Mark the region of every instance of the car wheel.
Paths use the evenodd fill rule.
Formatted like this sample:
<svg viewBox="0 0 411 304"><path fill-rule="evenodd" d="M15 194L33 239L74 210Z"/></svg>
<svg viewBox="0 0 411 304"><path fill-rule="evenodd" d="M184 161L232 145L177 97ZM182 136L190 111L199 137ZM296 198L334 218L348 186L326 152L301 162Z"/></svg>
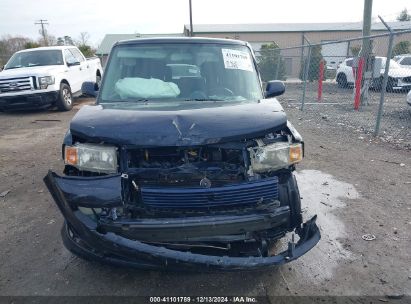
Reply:
<svg viewBox="0 0 411 304"><path fill-rule="evenodd" d="M73 105L73 98L71 90L69 85L62 83L60 87L59 95L57 103L57 106L60 111L68 111L72 109Z"/></svg>
<svg viewBox="0 0 411 304"><path fill-rule="evenodd" d="M394 92L394 88L393 88L395 84L395 79L389 77L388 80L386 90L386 92Z"/></svg>
<svg viewBox="0 0 411 304"><path fill-rule="evenodd" d="M338 86L341 88L347 88L348 86L347 78L345 74L338 74L337 79Z"/></svg>
<svg viewBox="0 0 411 304"><path fill-rule="evenodd" d="M96 76L96 83L98 87L99 88L100 88L101 82L101 76L102 75L98 74Z"/></svg>
<svg viewBox="0 0 411 304"><path fill-rule="evenodd" d="M383 81L383 77L379 77L381 78L377 78L373 79L372 85L374 90L379 91L382 89Z"/></svg>

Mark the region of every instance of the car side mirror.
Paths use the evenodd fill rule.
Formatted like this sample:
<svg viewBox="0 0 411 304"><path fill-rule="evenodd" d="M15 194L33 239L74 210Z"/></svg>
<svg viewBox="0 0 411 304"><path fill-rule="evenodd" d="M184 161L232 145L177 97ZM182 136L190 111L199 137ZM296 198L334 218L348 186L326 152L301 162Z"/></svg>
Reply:
<svg viewBox="0 0 411 304"><path fill-rule="evenodd" d="M97 83L93 82L84 82L81 89L83 94L86 95L94 97L97 97L99 89L99 87Z"/></svg>
<svg viewBox="0 0 411 304"><path fill-rule="evenodd" d="M276 80L272 80L267 83L265 95L266 98L271 98L273 97L282 95L285 91L285 86L283 82L281 81Z"/></svg>
<svg viewBox="0 0 411 304"><path fill-rule="evenodd" d="M76 61L77 62L67 62L67 66L69 67L73 66L80 65L80 62Z"/></svg>

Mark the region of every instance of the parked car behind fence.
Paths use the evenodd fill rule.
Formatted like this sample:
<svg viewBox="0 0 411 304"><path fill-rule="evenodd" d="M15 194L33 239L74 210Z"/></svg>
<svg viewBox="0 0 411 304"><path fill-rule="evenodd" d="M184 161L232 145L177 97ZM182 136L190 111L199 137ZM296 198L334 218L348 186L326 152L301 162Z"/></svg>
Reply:
<svg viewBox="0 0 411 304"><path fill-rule="evenodd" d="M285 95L281 99L285 107L299 108L301 119L309 120L320 128L327 128L333 126L346 129L347 133L378 135L382 140L411 148L411 120L408 110L408 105L404 102L405 96L411 87L411 69L404 64L410 59L409 54L398 56L391 60L388 72L386 91L381 90L383 83L386 57L393 58L389 49L390 33L380 33L370 37L372 45L372 52L369 58L363 58L364 63L374 61L375 69L363 67L363 76L360 80L360 87L355 88L356 79L353 68L358 72L354 58L359 59L363 37L349 38L343 37L334 41L316 41L311 38L310 44L289 46L283 45L275 51L276 56L280 56L278 62L287 62L288 69L285 76L287 88ZM411 39L411 28L392 33L394 46ZM334 67L339 62L335 77L330 79L330 67ZM323 78L319 80L321 74Z"/></svg>

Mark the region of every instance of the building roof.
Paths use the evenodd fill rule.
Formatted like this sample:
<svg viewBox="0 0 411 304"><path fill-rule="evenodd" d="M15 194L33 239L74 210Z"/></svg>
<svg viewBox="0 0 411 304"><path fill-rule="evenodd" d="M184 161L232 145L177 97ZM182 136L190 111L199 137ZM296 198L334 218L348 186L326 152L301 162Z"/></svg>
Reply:
<svg viewBox="0 0 411 304"><path fill-rule="evenodd" d="M122 40L126 40L140 38L161 37L179 37L184 35L182 34L177 33L167 34L141 34L135 33L137 34L106 34L96 52L97 55L105 55L109 54L112 47L115 43Z"/></svg>
<svg viewBox="0 0 411 304"><path fill-rule="evenodd" d="M349 23L272 23L250 24L193 24L193 33L234 33L257 32L302 32L325 31L362 31L362 22L351 22ZM411 29L411 22L407 21L405 22L388 22L389 26L394 30L404 30ZM372 24L372 30L377 31L386 30L385 26L381 22ZM189 31L190 27L187 23L184 27L184 32Z"/></svg>
<svg viewBox="0 0 411 304"><path fill-rule="evenodd" d="M128 45L150 43L154 44L157 43L181 43L204 44L215 44L242 45L246 45L246 42L239 40L228 39L218 38L194 37L152 37L148 38L142 38L126 40L121 40L116 44L123 45Z"/></svg>

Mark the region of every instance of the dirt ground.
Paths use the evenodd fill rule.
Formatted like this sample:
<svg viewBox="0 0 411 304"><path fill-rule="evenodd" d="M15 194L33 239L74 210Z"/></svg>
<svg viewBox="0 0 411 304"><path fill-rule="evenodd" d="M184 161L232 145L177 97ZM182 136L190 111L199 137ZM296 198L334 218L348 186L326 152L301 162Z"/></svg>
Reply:
<svg viewBox="0 0 411 304"><path fill-rule="evenodd" d="M384 302L401 301L389 299L387 295L409 300L411 295L411 159L409 150L395 148L387 143L377 143L348 134L343 130L319 128L299 118L298 113L291 113L291 119L305 139L306 155L297 172L305 215L317 214L322 237L317 247L295 262L262 272L236 273L173 273L124 269L88 262L74 256L65 249L60 238L60 229L63 219L42 181L49 168L60 172L63 166L61 158L61 143L71 118L83 104L93 102L89 99L81 99L73 111L61 113L56 111L13 113L0 113L0 267L0 295L116 295L183 296L190 295L261 296L269 300L278 295L345 295L376 296ZM376 238L372 242L361 239L364 234L373 234Z"/></svg>

